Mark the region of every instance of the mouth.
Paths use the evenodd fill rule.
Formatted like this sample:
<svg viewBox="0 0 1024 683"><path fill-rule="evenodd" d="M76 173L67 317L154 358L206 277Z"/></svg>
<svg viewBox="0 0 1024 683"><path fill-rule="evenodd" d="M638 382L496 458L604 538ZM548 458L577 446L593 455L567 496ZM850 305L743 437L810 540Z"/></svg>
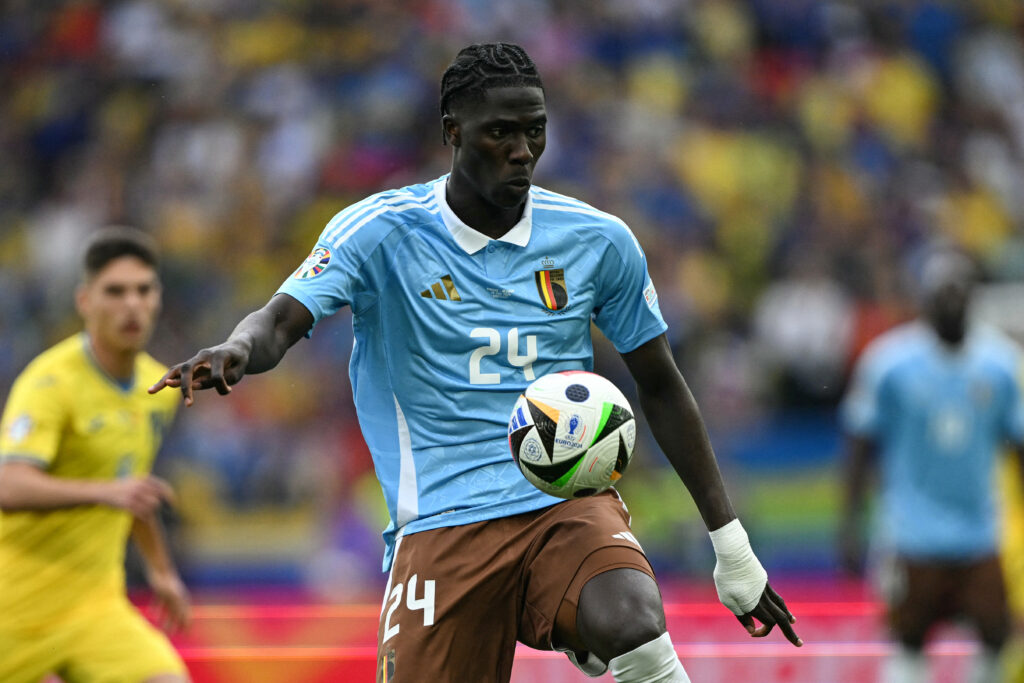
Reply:
<svg viewBox="0 0 1024 683"><path fill-rule="evenodd" d="M530 187L531 183L530 178L523 176L525 177L516 177L509 180L507 182L508 185L519 188L526 188Z"/></svg>

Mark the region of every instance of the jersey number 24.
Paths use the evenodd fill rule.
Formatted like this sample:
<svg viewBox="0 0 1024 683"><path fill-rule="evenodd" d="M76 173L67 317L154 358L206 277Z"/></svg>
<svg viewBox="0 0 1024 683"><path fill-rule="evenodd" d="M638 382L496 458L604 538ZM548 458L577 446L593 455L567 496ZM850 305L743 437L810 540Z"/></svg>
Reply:
<svg viewBox="0 0 1024 683"><path fill-rule="evenodd" d="M471 338L480 338L485 340L485 344L474 350L469 360L469 376L471 384L500 384L502 375L498 372L484 372L481 368L483 359L500 353L502 349L502 338L500 332L493 328L478 327L470 331ZM506 346L508 362L511 366L521 368L527 381L535 380L533 364L537 359L537 339L535 335L525 335L522 340L525 344L525 353L521 353L520 336L518 327L508 329Z"/></svg>

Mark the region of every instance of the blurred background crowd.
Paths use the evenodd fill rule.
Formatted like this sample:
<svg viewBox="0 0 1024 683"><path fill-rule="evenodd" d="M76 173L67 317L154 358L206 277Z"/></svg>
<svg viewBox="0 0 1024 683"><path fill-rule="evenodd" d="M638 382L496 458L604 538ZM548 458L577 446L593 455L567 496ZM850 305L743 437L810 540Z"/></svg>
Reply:
<svg viewBox="0 0 1024 683"><path fill-rule="evenodd" d="M165 310L151 352L167 364L223 339L242 315L259 306L299 264L332 214L375 191L438 177L448 169L451 151L442 145L437 105L439 76L462 45L497 39L521 43L536 60L546 86L551 128L536 183L578 197L627 220L645 249L679 362L703 410L738 506L769 570L829 571L833 563L839 444L833 411L855 356L874 335L913 314L908 279L920 249L936 239L953 240L977 256L998 303L1017 302L1012 284L1024 278L1024 6L1017 0L589 0L264 0L74 0L58 3L5 0L0 15L0 395L34 354L78 328L71 300L83 237L104 223L132 223L156 235L164 253ZM194 584L289 582L339 596L380 581L382 501L352 409L346 362L353 342L347 312L323 323L270 375L247 378L227 401L205 396L179 419L158 466L180 491L174 540L187 578ZM702 524L681 485L648 440L622 484L638 534L661 573L705 572L712 562ZM628 388L629 378L608 345L601 344L596 368Z"/></svg>

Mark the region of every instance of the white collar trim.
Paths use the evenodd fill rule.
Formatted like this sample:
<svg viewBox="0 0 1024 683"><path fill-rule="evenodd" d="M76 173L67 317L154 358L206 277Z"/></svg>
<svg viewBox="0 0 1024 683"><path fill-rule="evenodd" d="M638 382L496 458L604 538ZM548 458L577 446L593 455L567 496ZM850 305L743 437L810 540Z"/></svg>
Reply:
<svg viewBox="0 0 1024 683"><path fill-rule="evenodd" d="M528 193L521 220L507 232L496 240L492 239L467 225L451 210L446 198L446 186L448 175L437 181L434 186L434 193L444 224L458 245L469 254L473 254L483 249L492 241L502 241L522 247L527 246L532 232L532 191Z"/></svg>

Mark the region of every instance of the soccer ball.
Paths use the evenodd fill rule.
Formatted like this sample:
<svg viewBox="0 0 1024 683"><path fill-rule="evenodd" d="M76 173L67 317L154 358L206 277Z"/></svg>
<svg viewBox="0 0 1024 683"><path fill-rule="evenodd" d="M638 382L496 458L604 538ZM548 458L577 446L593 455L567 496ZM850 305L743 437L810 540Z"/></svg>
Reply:
<svg viewBox="0 0 1024 683"><path fill-rule="evenodd" d="M512 455L526 479L546 493L563 498L582 497L595 494L609 487L622 476L632 456L636 439L636 424L627 399L615 385L600 375L583 371L565 371L542 376L530 384L516 402L509 421L508 438Z"/></svg>

